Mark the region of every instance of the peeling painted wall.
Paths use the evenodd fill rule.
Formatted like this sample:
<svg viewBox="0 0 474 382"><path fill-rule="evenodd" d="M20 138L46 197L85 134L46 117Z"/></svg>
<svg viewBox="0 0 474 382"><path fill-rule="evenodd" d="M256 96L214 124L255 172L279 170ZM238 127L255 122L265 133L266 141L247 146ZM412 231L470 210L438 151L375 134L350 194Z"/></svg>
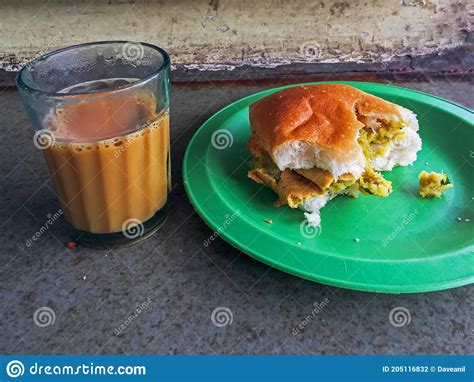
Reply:
<svg viewBox="0 0 474 382"><path fill-rule="evenodd" d="M71 44L97 40L118 39L145 41L159 45L168 51L175 66L203 69L227 69L245 65L268 67L297 62L304 63L384 62L401 55L417 56L465 45L472 27L468 22L473 10L468 8L468 2L443 0L435 1L421 0L385 1L374 0L358 1L330 1L236 0L186 1L181 0L151 1L36 1L6 0L0 2L0 69L17 70L19 65L40 53Z"/></svg>

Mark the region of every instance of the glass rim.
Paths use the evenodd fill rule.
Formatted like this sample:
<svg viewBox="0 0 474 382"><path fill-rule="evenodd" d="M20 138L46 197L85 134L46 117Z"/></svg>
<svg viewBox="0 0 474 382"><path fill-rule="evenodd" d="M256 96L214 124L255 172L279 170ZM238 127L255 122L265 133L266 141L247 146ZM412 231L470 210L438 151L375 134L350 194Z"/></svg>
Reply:
<svg viewBox="0 0 474 382"><path fill-rule="evenodd" d="M52 97L62 97L60 98L73 97L79 95L95 94L100 93L110 93L133 87L142 84L163 72L170 63L170 59L168 54L164 49L152 44L143 42L126 40L109 40L105 41L100 41L84 43L68 46L48 52L28 62L21 68L16 77L16 83L19 88L31 92L37 92ZM49 92L27 84L22 77L27 69L39 61L69 50L96 45L121 44L139 44L147 47L159 52L163 58L162 64L155 69L152 73L147 76L129 84L107 89L101 89L89 91L83 91L72 93Z"/></svg>

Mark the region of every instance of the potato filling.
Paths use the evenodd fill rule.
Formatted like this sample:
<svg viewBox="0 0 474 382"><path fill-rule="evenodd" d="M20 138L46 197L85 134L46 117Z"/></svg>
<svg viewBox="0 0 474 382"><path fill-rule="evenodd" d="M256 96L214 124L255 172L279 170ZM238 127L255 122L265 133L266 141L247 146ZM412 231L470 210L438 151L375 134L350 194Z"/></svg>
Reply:
<svg viewBox="0 0 474 382"><path fill-rule="evenodd" d="M253 170L249 172L249 176L259 183L264 183L280 195L277 205L288 204L294 209L316 194L328 193L337 194L346 194L355 198L359 197L361 193L365 195L372 195L380 197L387 197L392 191L391 182L384 179L382 175L371 167L370 162L373 158L385 154L393 141L402 139L406 137L405 129L407 125L402 122L389 122L379 120L370 123L371 127L366 126L360 130L358 141L367 160L366 168L358 180L350 174L343 174L337 179L333 179L329 172L318 168L294 170L285 170L287 176L282 180L282 173L274 163L267 153L259 158L255 158L253 162ZM299 193L291 193L284 191L293 188L299 188Z"/></svg>
<svg viewBox="0 0 474 382"><path fill-rule="evenodd" d="M424 198L428 198L435 197L440 198L443 191L453 187L453 185L446 174L433 172L429 173L423 170L419 175L419 194Z"/></svg>
<svg viewBox="0 0 474 382"><path fill-rule="evenodd" d="M392 191L391 182L383 178L381 174L375 171L371 167L367 167L365 171L362 175L358 180L359 188L363 194L383 197L387 197Z"/></svg>
<svg viewBox="0 0 474 382"><path fill-rule="evenodd" d="M408 126L402 121L399 122L378 120L371 125L377 125L379 128L365 127L360 130L358 141L362 148L364 155L367 160L366 170L358 180L359 189L363 193L383 197L387 197L392 191L391 182L384 179L382 175L374 170L370 165L370 161L374 158L385 154L393 141L401 140L406 137L406 133L405 128Z"/></svg>
<svg viewBox="0 0 474 382"><path fill-rule="evenodd" d="M381 120L379 128L375 129L368 127L362 128L359 132L359 137L358 141L362 148L365 157L369 160L385 154L390 146L391 141L400 140L406 137L406 133L404 129L407 125L402 122L382 122Z"/></svg>

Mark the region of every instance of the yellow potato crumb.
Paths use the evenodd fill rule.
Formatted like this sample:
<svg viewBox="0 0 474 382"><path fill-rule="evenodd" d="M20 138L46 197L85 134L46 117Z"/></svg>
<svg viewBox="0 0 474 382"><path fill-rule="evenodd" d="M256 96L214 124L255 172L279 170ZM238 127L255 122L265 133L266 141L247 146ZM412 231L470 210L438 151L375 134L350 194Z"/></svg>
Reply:
<svg viewBox="0 0 474 382"><path fill-rule="evenodd" d="M365 171L359 179L358 182L360 191L365 194L370 194L376 196L383 197L387 197L392 191L392 187L391 182L384 179L382 175L374 170L370 167L367 167Z"/></svg>
<svg viewBox="0 0 474 382"><path fill-rule="evenodd" d="M419 175L419 194L424 198L428 198L435 197L440 198L443 191L446 189L452 188L453 184L449 180L448 176L446 174L433 172L429 173L423 170Z"/></svg>

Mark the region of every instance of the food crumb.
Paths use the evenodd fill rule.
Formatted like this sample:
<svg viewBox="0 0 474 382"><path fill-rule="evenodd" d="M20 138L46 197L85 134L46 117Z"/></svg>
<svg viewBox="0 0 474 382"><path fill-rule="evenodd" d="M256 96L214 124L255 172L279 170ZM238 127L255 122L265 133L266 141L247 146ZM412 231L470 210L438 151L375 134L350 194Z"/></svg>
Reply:
<svg viewBox="0 0 474 382"><path fill-rule="evenodd" d="M461 217L457 217L457 220L460 221L463 219Z"/></svg>
<svg viewBox="0 0 474 382"><path fill-rule="evenodd" d="M297 242L297 245L300 246L301 246L301 242Z"/></svg>
<svg viewBox="0 0 474 382"><path fill-rule="evenodd" d="M470 222L470 220L471 219L467 218L466 217L465 222Z"/></svg>
<svg viewBox="0 0 474 382"><path fill-rule="evenodd" d="M86 275L84 275L82 279L85 280L86 280Z"/></svg>
<svg viewBox="0 0 474 382"><path fill-rule="evenodd" d="M69 241L71 242L67 242L66 247L69 248L73 248L77 247L77 242L73 241Z"/></svg>
<svg viewBox="0 0 474 382"><path fill-rule="evenodd" d="M264 222L268 224L272 224L273 223L272 220L268 219L264 219Z"/></svg>
<svg viewBox="0 0 474 382"><path fill-rule="evenodd" d="M357 237L355 238L354 239L355 242L359 242L361 240Z"/></svg>
<svg viewBox="0 0 474 382"><path fill-rule="evenodd" d="M443 173L430 172L422 171L419 175L419 195L424 198L429 198L434 197L441 198L441 193L445 190L453 187L453 185L450 181L447 175Z"/></svg>

